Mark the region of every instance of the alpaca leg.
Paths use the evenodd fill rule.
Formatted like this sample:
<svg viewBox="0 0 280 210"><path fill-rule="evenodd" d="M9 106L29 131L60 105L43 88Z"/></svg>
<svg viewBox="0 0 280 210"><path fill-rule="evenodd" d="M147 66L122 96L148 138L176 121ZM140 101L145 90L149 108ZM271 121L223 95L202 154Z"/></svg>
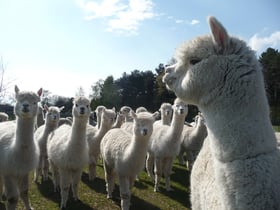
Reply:
<svg viewBox="0 0 280 210"><path fill-rule="evenodd" d="M15 178L10 176L4 176L3 180L4 182L4 186L7 199L7 205L6 209L9 210L15 210L18 200L19 194L18 196L17 185Z"/></svg>
<svg viewBox="0 0 280 210"><path fill-rule="evenodd" d="M112 198L112 193L114 188L115 182L115 176L114 171L107 166L106 165L105 163L103 164L105 173L106 188L107 194L107 198L110 199Z"/></svg>
<svg viewBox="0 0 280 210"><path fill-rule="evenodd" d="M78 171L74 173L73 172L72 181L72 190L73 196L75 201L78 201L79 200L78 193L78 186L81 179L82 171Z"/></svg>
<svg viewBox="0 0 280 210"><path fill-rule="evenodd" d="M89 180L93 181L95 179L96 175L96 162L95 158L94 158L89 165Z"/></svg>
<svg viewBox="0 0 280 210"><path fill-rule="evenodd" d="M146 168L149 178L150 176L153 183L155 182L155 178L153 173L154 157L150 154L148 152L146 160Z"/></svg>
<svg viewBox="0 0 280 210"><path fill-rule="evenodd" d="M43 159L43 180L45 181L49 180L48 179L49 165L48 158L46 155Z"/></svg>
<svg viewBox="0 0 280 210"><path fill-rule="evenodd" d="M19 184L19 186L20 196L24 204L26 209L32 209L30 205L29 199L28 196L29 185L28 174L27 174L23 176Z"/></svg>
<svg viewBox="0 0 280 210"><path fill-rule="evenodd" d="M37 168L35 169L34 174L34 182L38 182L38 179L41 174L42 176L42 171L43 159L41 155L40 155L39 159L39 163Z"/></svg>
<svg viewBox="0 0 280 210"><path fill-rule="evenodd" d="M179 164L184 165L185 163L184 158L184 154L185 152L181 147L178 157Z"/></svg>
<svg viewBox="0 0 280 210"><path fill-rule="evenodd" d="M121 202L121 209L124 210L129 210L130 202L131 193L130 192L130 179L129 181L128 177L119 177L120 192Z"/></svg>
<svg viewBox="0 0 280 210"><path fill-rule="evenodd" d="M60 178L60 183L61 193L60 191L61 197L61 201L60 208L62 209L66 207L66 205L68 198L69 190L71 183L71 173L68 171L63 170L59 170Z"/></svg>
<svg viewBox="0 0 280 210"><path fill-rule="evenodd" d="M58 170L52 162L50 160L50 167L52 174L52 179L54 187L54 192L58 192L59 191L60 183L59 174Z"/></svg>
<svg viewBox="0 0 280 210"><path fill-rule="evenodd" d="M172 169L173 162L173 158L166 158L165 161L164 173L166 188L167 191L171 191L173 190L170 185L170 176Z"/></svg>
<svg viewBox="0 0 280 210"><path fill-rule="evenodd" d="M192 169L192 168L194 161L194 156L192 151L188 151L187 154L187 167L190 172Z"/></svg>
<svg viewBox="0 0 280 210"><path fill-rule="evenodd" d="M155 179L154 192L158 192L159 191L159 187L162 174L162 162L160 158L155 158L155 166L154 171L155 175Z"/></svg>

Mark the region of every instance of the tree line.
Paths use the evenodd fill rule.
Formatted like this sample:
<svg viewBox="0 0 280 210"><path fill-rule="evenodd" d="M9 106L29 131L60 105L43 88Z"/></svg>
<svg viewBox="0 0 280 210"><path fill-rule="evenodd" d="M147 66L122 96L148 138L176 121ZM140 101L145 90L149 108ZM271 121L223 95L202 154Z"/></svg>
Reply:
<svg viewBox="0 0 280 210"><path fill-rule="evenodd" d="M161 81L164 74L164 64L159 64L154 71L150 70L142 71L138 70L134 70L129 73L124 72L121 77L116 79L110 75L104 80L99 80L92 84L89 97L93 99L91 105L93 111L98 105L103 105L109 108L114 107L118 110L125 105L135 109L140 106L143 106L152 112L158 110L162 102L168 102L172 104L176 96L175 96L173 92L167 90L164 83ZM265 81L267 94L271 110L271 119L273 124L280 125L280 53L277 49L269 48L259 56L259 62L263 65L263 70ZM72 107L72 98L68 98L61 96L50 97L50 93L46 90L42 100L43 105L45 103L49 105L65 106L62 115L70 115ZM197 113L198 109L194 106L190 106L188 117L190 122L193 116ZM81 87L77 94L84 94ZM2 107L0 111L4 111Z"/></svg>

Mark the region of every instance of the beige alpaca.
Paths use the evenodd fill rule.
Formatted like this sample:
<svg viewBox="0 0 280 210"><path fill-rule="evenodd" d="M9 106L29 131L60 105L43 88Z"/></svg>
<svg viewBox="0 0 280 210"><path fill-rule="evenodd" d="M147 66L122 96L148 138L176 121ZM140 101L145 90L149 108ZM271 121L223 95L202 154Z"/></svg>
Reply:
<svg viewBox="0 0 280 210"><path fill-rule="evenodd" d="M78 97L74 99L73 104L72 112L73 118L73 122L72 126L66 125L62 125L54 131L53 135L49 135L47 146L47 151L49 159L50 166L52 173L53 177L53 181L55 192L57 189L59 185L60 187L61 201L60 208L65 208L67 203L69 190L70 186L72 187L72 191L74 199L78 201L78 184L79 184L84 166L88 163L88 144L86 138L86 130L90 113L90 102L87 98L83 97Z"/></svg>
<svg viewBox="0 0 280 210"><path fill-rule="evenodd" d="M249 209L260 210L269 209L280 210L280 169L279 165L280 159L280 153L277 147L276 138L270 120L268 102L266 96L262 69L254 52L242 40L228 35L227 31L215 17L209 17L209 23L211 31L211 36L201 36L185 43L179 47L176 56L177 63L167 68L163 80L167 84L168 88L174 91L176 95L188 103L196 105L202 112L206 120L208 135L194 164L191 175L191 197L192 209L197 210L211 209L220 210L245 210Z"/></svg>
<svg viewBox="0 0 280 210"><path fill-rule="evenodd" d="M185 118L187 114L188 110L187 106L184 102L177 98L174 102L173 109L173 116L172 120L171 125L154 125L154 130L152 135L151 135L149 148L148 149L148 154L146 162L146 167L148 174L152 179L155 183L154 190L155 192L159 191L159 186L161 177L163 172L165 178L166 190L168 191L172 190L170 186L170 175L172 170L172 166L174 158L178 155L180 147L181 139L181 134L183 129ZM154 177L153 170L154 165L154 171L155 175Z"/></svg>
<svg viewBox="0 0 280 210"><path fill-rule="evenodd" d="M0 122L0 192L2 196L3 183L4 183L5 193L8 201L6 209L11 210L15 210L18 201L19 195L23 201L26 209L31 209L28 197L29 182L28 176L30 171L34 170L38 163L39 157L39 149L37 144L34 140L34 130L36 122L36 117L38 113L38 102L40 101L40 97L42 93L42 88L36 93L38 94L28 91L20 91L16 85L15 88L15 93L16 103L14 108L14 112L16 116L16 121Z"/></svg>
<svg viewBox="0 0 280 210"><path fill-rule="evenodd" d="M136 115L132 110L130 115L134 118L134 122L133 135L119 128L116 128L108 131L103 138L101 142L101 152L103 160L103 164L105 173L105 176L107 195L108 198L112 198L112 193L114 188L115 176L117 175L119 179L121 202L121 206L122 210L129 210L130 200L131 194L130 189L133 185L136 176L143 168L147 151L148 144L149 138L153 130L153 123L158 113L151 114L147 112L141 112Z"/></svg>
<svg viewBox="0 0 280 210"><path fill-rule="evenodd" d="M111 109L106 109L106 108L102 110L101 115L100 121L100 126L98 130L94 129L88 129L91 127L88 127L87 132L87 139L89 146L89 180L94 180L96 176L96 169L97 161L99 157L100 153L100 144L101 140L108 130L110 130L114 122L116 114L115 112L115 108Z"/></svg>

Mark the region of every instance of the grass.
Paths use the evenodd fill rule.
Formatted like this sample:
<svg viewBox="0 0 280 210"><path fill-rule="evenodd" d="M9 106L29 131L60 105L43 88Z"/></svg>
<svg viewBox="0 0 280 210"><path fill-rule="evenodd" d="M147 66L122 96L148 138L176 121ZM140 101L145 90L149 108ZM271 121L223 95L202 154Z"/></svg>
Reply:
<svg viewBox="0 0 280 210"><path fill-rule="evenodd" d="M130 209L133 210L173 210L186 210L190 209L189 192L189 173L185 166L181 166L175 161L173 168L173 173L171 176L171 185L174 191L170 192L166 192L163 178L160 189L161 192L153 193L153 185L145 170L140 175L140 181L136 181L135 185L132 189L131 205ZM79 192L80 202L75 202L72 198L72 196L70 192L66 210L115 210L120 209L120 202L119 189L117 183L113 195L113 200L108 200L106 196L104 174L103 168L100 163L97 168L97 178L93 181L88 181L88 176L87 169L84 170L79 187ZM59 209L60 197L59 193L53 193L53 186L50 178L48 181L38 184L31 181L29 195L32 207L36 210L46 210ZM24 205L20 199L17 206L18 210L24 209ZM0 203L0 210L4 210L5 208L3 203ZM32 181L33 174L29 176Z"/></svg>
<svg viewBox="0 0 280 210"><path fill-rule="evenodd" d="M274 125L273 127L275 131L276 132L280 132L280 125Z"/></svg>

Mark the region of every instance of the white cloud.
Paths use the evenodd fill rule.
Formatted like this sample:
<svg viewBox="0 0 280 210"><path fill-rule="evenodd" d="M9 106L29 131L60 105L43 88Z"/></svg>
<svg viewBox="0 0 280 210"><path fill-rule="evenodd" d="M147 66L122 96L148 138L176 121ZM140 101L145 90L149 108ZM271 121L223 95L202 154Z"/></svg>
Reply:
<svg viewBox="0 0 280 210"><path fill-rule="evenodd" d="M252 36L249 40L249 45L251 48L259 53L261 53L267 49L265 48L271 47L275 48L279 48L280 46L280 31L277 31L265 37L259 37L261 36L257 33Z"/></svg>
<svg viewBox="0 0 280 210"><path fill-rule="evenodd" d="M98 2L92 1L85 2L85 0L79 0L78 2L81 8L83 8L87 14L85 18L86 20L90 20L100 18L106 18L107 24L107 28L106 30L111 32L115 31L120 32L127 32L137 34L138 29L141 23L145 20L154 18L156 15L153 11L154 4L153 4L152 0L130 0L126 3L122 0L103 0Z"/></svg>
<svg viewBox="0 0 280 210"><path fill-rule="evenodd" d="M201 22L198 20L194 19L190 21L190 24L193 25L199 24Z"/></svg>
<svg viewBox="0 0 280 210"><path fill-rule="evenodd" d="M179 24L185 22L183 20L179 19L174 21L176 22L175 23Z"/></svg>

